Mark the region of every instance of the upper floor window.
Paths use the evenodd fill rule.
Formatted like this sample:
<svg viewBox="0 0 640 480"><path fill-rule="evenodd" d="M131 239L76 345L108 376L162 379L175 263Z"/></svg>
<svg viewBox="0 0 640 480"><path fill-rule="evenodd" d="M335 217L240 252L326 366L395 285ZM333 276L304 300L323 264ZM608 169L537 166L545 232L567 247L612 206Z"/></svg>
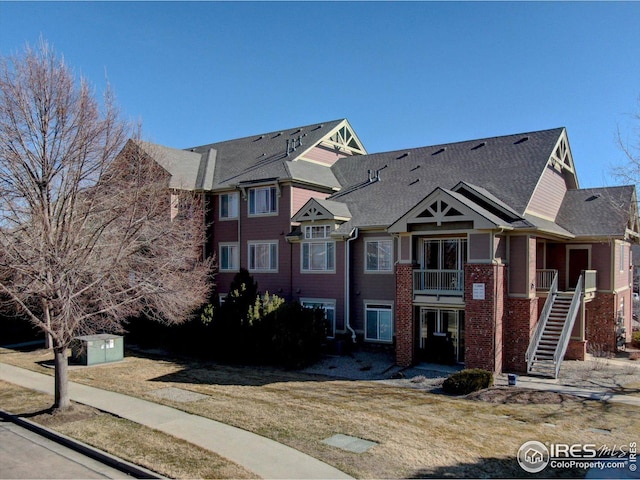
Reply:
<svg viewBox="0 0 640 480"><path fill-rule="evenodd" d="M369 240L365 242L365 270L368 272L388 272L392 271L393 259L393 242L390 238L383 240Z"/></svg>
<svg viewBox="0 0 640 480"><path fill-rule="evenodd" d="M309 272L330 272L335 270L335 243L330 241L326 242L306 242L302 244L302 271Z"/></svg>
<svg viewBox="0 0 640 480"><path fill-rule="evenodd" d="M270 186L266 187L259 187L250 189L248 193L249 195L248 201L249 205L249 215L261 215L277 213L277 191L275 186Z"/></svg>
<svg viewBox="0 0 640 480"><path fill-rule="evenodd" d="M277 272L278 266L278 246L277 242L255 242L248 245L249 250L248 255L249 271Z"/></svg>
<svg viewBox="0 0 640 480"><path fill-rule="evenodd" d="M237 243L229 243L227 244L220 244L219 265L219 269L222 271L239 271L239 248Z"/></svg>
<svg viewBox="0 0 640 480"><path fill-rule="evenodd" d="M311 239L328 238L331 230L329 225L316 225L312 226L305 226L305 239Z"/></svg>
<svg viewBox="0 0 640 480"><path fill-rule="evenodd" d="M224 194L220 194L220 219L233 219L238 218L239 204L239 196L237 192L232 193Z"/></svg>

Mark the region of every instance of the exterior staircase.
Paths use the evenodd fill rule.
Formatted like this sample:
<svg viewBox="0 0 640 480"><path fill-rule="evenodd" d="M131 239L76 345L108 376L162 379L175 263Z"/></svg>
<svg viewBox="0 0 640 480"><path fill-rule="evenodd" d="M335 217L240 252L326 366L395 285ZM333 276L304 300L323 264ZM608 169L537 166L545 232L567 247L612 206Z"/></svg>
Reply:
<svg viewBox="0 0 640 480"><path fill-rule="evenodd" d="M582 295L581 278L575 291L559 292L554 287L550 292L542 312L537 326L526 354L527 368L527 373L546 377L557 378L561 364L567 349L574 323L578 313Z"/></svg>

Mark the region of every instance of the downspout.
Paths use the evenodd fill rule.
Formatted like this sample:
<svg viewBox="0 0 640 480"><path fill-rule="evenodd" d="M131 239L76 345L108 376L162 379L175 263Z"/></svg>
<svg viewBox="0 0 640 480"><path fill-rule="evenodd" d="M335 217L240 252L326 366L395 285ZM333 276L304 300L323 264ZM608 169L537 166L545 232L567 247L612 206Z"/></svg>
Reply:
<svg viewBox="0 0 640 480"><path fill-rule="evenodd" d="M358 228L356 226L355 230L355 235L347 239L346 243L345 262L345 326L351 333L352 342L356 344L356 334L355 330L351 327L350 322L350 262L349 264L350 256L350 242L357 239L359 234Z"/></svg>

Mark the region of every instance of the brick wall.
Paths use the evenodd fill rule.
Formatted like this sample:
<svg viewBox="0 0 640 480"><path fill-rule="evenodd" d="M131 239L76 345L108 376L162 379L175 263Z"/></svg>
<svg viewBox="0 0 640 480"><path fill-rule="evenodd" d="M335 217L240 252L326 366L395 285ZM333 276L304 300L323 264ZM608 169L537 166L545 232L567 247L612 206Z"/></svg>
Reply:
<svg viewBox="0 0 640 480"><path fill-rule="evenodd" d="M615 351L616 324L615 324L618 302L617 295L612 293L604 293L598 292L593 300L586 304L586 314L585 337L588 343L587 349L603 350L611 352Z"/></svg>
<svg viewBox="0 0 640 480"><path fill-rule="evenodd" d="M502 372L504 300L506 296L505 265L481 264L466 264L465 269L465 300L466 304L465 313L465 363L468 368L480 368L496 372ZM484 284L485 299L473 299L473 284Z"/></svg>
<svg viewBox="0 0 640 480"><path fill-rule="evenodd" d="M396 266L396 297L395 301L396 315L396 363L400 366L407 367L413 364L415 360L415 332L413 316L413 264L409 263L398 263Z"/></svg>
<svg viewBox="0 0 640 480"><path fill-rule="evenodd" d="M509 298L507 301L507 310L504 321L504 332L503 336L504 346L504 370L510 372L526 372L526 366L525 356L531 337L538 319L538 298Z"/></svg>

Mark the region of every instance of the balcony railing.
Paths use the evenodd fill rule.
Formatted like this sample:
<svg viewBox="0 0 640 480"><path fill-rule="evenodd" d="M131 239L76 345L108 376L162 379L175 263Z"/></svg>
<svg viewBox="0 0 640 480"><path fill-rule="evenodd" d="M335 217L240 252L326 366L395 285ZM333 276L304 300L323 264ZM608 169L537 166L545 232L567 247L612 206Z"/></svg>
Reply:
<svg viewBox="0 0 640 480"><path fill-rule="evenodd" d="M536 272L536 289L539 291L549 291L552 285L554 278L557 273L557 270L551 269L537 269Z"/></svg>
<svg viewBox="0 0 640 480"><path fill-rule="evenodd" d="M464 292L464 270L442 270L420 269L414 271L414 294L431 295L463 296Z"/></svg>

